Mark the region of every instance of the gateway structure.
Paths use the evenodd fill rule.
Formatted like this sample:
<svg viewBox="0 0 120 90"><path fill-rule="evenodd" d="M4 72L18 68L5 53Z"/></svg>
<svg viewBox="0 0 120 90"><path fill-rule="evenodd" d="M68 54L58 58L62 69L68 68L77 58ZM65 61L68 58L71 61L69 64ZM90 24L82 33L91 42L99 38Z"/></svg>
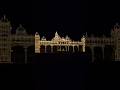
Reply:
<svg viewBox="0 0 120 90"><path fill-rule="evenodd" d="M84 35L81 39L81 41L74 41L67 36L65 38L63 37L61 38L56 31L55 36L55 37L51 39L53 40L45 40L47 39L43 36L40 40L40 36L37 31L35 34L35 53L41 53L41 46L45 46L45 53L47 53L46 47L49 46L51 47L51 52L53 52L53 47L56 46L58 47L56 48L58 52L59 51L65 51L69 52L70 45L71 46L74 48L72 49L74 53L75 50L74 49L75 46L77 46L78 50L80 50L79 47L80 46L82 46L82 51L85 52L85 37ZM61 47L64 46L64 48Z"/></svg>
<svg viewBox="0 0 120 90"><path fill-rule="evenodd" d="M24 51L23 53L25 54L24 57L24 62L22 63L27 63L27 55L28 47L33 46L34 46L34 35L28 35L24 27L21 25L18 27L17 28L14 34L10 33L12 32L12 27L10 21L5 17L7 16L5 16L1 18L0 21L0 63L14 63L14 59L17 59L14 57L12 57L11 53L15 54L16 49L15 51L15 49L13 50L14 47L18 46L22 47ZM21 56L20 54L19 56Z"/></svg>
<svg viewBox="0 0 120 90"><path fill-rule="evenodd" d="M55 36L55 37L49 41L44 37L41 38L39 34L38 33L37 31L35 34L35 53L42 53L41 51L41 47L44 46L45 53L47 52L46 49L47 46L50 46L51 50L52 53L53 51L53 47L55 46L59 47L57 49L57 51L68 51L69 53L69 47L73 46L71 47L73 47L72 51L73 50L74 53L74 46L75 48L77 45L79 51L79 46L82 46L82 50L83 52L87 51L86 48L89 48L91 52L92 61L94 62L96 53L95 52L95 48L97 47L101 48L102 54L103 55L99 57L102 58L104 60L106 55L105 48L108 46L112 47L112 54L107 56L112 58L111 59L115 60L116 61L120 61L120 27L117 22L112 29L111 32L111 37L105 37L103 34L103 37L97 37L91 36L89 37L86 35L81 38L81 41L75 41L71 40L67 35L64 39L63 37L61 38L56 31ZM65 48L63 49L60 47L64 46Z"/></svg>

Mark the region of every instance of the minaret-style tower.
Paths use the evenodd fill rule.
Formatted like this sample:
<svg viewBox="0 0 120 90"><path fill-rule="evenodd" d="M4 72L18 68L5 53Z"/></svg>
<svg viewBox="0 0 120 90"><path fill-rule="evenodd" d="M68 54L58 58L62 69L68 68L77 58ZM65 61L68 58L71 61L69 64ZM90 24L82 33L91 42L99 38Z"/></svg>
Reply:
<svg viewBox="0 0 120 90"><path fill-rule="evenodd" d="M115 51L115 59L116 61L120 61L120 27L118 23L116 23L113 28L111 32L111 35L114 41Z"/></svg>
<svg viewBox="0 0 120 90"><path fill-rule="evenodd" d="M35 35L35 53L40 53L40 36L38 32L36 32Z"/></svg>
<svg viewBox="0 0 120 90"><path fill-rule="evenodd" d="M85 36L83 34L83 37L81 39L82 45L82 49L84 53L85 51Z"/></svg>
<svg viewBox="0 0 120 90"><path fill-rule="evenodd" d="M8 20L5 15L1 18L0 23L0 62L3 63L10 63L11 61L11 25L9 21Z"/></svg>

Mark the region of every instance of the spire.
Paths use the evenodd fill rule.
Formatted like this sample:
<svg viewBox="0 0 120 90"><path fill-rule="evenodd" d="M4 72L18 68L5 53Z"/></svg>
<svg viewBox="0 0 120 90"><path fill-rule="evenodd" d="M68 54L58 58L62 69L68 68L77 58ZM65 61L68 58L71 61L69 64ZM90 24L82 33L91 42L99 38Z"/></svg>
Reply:
<svg viewBox="0 0 120 90"><path fill-rule="evenodd" d="M18 27L16 30L16 34L20 35L24 35L27 34L25 29L20 23Z"/></svg>
<svg viewBox="0 0 120 90"><path fill-rule="evenodd" d="M8 18L7 20L5 13L1 19L2 22L8 22Z"/></svg>
<svg viewBox="0 0 120 90"><path fill-rule="evenodd" d="M35 35L39 35L38 31L37 33L36 31Z"/></svg>
<svg viewBox="0 0 120 90"><path fill-rule="evenodd" d="M119 23L117 21L115 25L117 25L118 27Z"/></svg>
<svg viewBox="0 0 120 90"><path fill-rule="evenodd" d="M22 24L19 24L19 27L22 28Z"/></svg>
<svg viewBox="0 0 120 90"><path fill-rule="evenodd" d="M4 13L3 17L4 21L6 19L6 15Z"/></svg>
<svg viewBox="0 0 120 90"><path fill-rule="evenodd" d="M120 27L118 22L114 25L114 29L119 29Z"/></svg>
<svg viewBox="0 0 120 90"><path fill-rule="evenodd" d="M86 37L88 37L87 31L85 34Z"/></svg>
<svg viewBox="0 0 120 90"><path fill-rule="evenodd" d="M55 37L58 36L59 36L57 32L56 30Z"/></svg>

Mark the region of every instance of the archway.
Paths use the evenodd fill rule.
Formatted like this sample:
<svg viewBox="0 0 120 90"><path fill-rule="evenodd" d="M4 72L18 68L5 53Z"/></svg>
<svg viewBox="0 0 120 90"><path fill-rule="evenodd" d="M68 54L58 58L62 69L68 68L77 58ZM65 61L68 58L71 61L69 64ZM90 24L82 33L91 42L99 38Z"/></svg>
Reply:
<svg viewBox="0 0 120 90"><path fill-rule="evenodd" d="M102 49L101 47L94 47L94 59L96 60L93 60L97 63L103 62Z"/></svg>
<svg viewBox="0 0 120 90"><path fill-rule="evenodd" d="M85 52L87 55L89 59L89 62L92 62L92 52L90 47L86 46L85 48ZM81 47L81 53L82 51L82 45Z"/></svg>
<svg viewBox="0 0 120 90"><path fill-rule="evenodd" d="M104 60L107 62L111 62L113 60L115 51L114 52L114 47L109 45L106 45L104 49Z"/></svg>
<svg viewBox="0 0 120 90"><path fill-rule="evenodd" d="M73 53L73 46L69 46L69 52L72 53Z"/></svg>
<svg viewBox="0 0 120 90"><path fill-rule="evenodd" d="M51 46L49 45L47 46L46 47L46 53L51 53Z"/></svg>
<svg viewBox="0 0 120 90"><path fill-rule="evenodd" d="M35 47L33 46L29 46L27 49L27 63L32 63L32 61L34 60L35 52L34 54Z"/></svg>
<svg viewBox="0 0 120 90"><path fill-rule="evenodd" d="M46 46L42 45L40 47L40 53L45 53L45 47Z"/></svg>
<svg viewBox="0 0 120 90"><path fill-rule="evenodd" d="M79 52L79 46L74 46L74 52L77 53Z"/></svg>
<svg viewBox="0 0 120 90"><path fill-rule="evenodd" d="M21 63L25 63L25 56L24 47L22 46L15 46L10 49L12 49L11 56L11 62L14 63L19 63L17 64Z"/></svg>

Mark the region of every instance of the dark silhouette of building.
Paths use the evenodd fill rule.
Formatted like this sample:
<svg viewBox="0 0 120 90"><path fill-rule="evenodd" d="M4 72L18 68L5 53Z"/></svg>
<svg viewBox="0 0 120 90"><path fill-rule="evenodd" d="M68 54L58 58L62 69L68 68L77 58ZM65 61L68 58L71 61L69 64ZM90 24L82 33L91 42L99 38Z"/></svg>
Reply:
<svg viewBox="0 0 120 90"><path fill-rule="evenodd" d="M90 56L92 61L90 62L94 62L98 61L101 62L102 60L107 61L107 60L111 61L115 60L113 61L119 61L120 59L120 27L117 22L116 24L111 31L111 37L107 37L103 35L102 37L94 37L92 34L89 38L86 32L85 39L85 44L81 42L81 45L80 43L80 39L79 41L75 41L71 39L68 36L68 40L67 38L60 37L56 31L55 35L56 36L52 38L54 39L49 40L45 40L47 39L43 36L41 39L41 34L40 36L37 32L35 35L35 53L46 53L48 48L48 45L51 50L48 50L53 53L53 51L56 51L52 48L55 46L56 46L56 50L59 51L59 50L62 51L62 48L62 47L66 47L64 48L63 49L67 52L71 51L69 50L70 46L72 46L72 51L75 52L75 49L76 45L79 53L80 46L85 45L85 52Z"/></svg>
<svg viewBox="0 0 120 90"><path fill-rule="evenodd" d="M16 30L15 34L13 34L11 33L12 27L10 22L6 17L5 15L2 19L1 17L0 24L0 63L18 63L16 62L21 63L26 63L28 62L27 59L29 49L28 48L34 47L34 35L28 35L26 31L22 25L19 25L19 26ZM22 61L24 62L21 62Z"/></svg>
<svg viewBox="0 0 120 90"><path fill-rule="evenodd" d="M35 52L35 40L36 40L34 35L28 35L24 27L21 25L17 28L15 33L11 33L12 27L10 22L5 16L1 18L0 23L0 63L26 63L30 62L29 60L31 59ZM117 22L112 29L111 32L111 37L107 37L103 35L103 37L95 37L92 35L91 37L87 36L87 33L85 36L85 51L91 58L92 62L98 61L101 60L112 60L119 61L120 59L120 27ZM40 38L40 35L38 39L42 42L45 42L50 43L50 41L47 41L45 37ZM62 44L65 44L66 44L66 39L67 41L71 40L67 35L66 38L61 38L63 40ZM65 50L70 51L71 49L67 50L69 48L64 48L64 45L63 46L60 50L61 51ZM58 33L55 33L55 37L52 39L55 39L54 42L58 36L59 37ZM42 50L42 48L46 50L46 52L48 52L47 48L43 47L39 48ZM77 49L78 48L74 47L74 51L77 51ZM53 51L57 48L53 47ZM82 49L79 45L78 47L80 50L80 48ZM82 43L80 42L78 42L78 43ZM49 47L51 48L50 45ZM77 45L77 41L76 43ZM58 39L60 38L57 38Z"/></svg>

